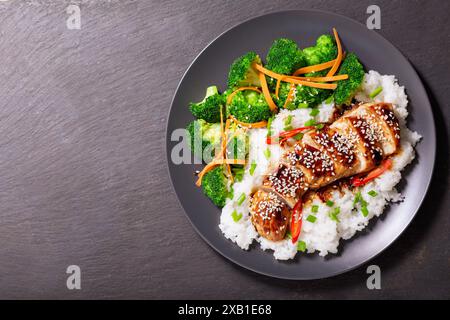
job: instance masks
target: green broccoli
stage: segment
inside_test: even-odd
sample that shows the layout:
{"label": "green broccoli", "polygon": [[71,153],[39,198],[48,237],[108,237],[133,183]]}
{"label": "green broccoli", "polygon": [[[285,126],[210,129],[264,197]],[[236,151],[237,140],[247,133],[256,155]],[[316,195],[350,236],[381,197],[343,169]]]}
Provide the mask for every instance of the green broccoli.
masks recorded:
{"label": "green broccoli", "polygon": [[265,67],[279,74],[291,75],[294,71],[300,68],[305,65],[305,58],[303,53],[298,47],[296,43],[292,40],[284,38],[281,38],[274,41],[266,57],[267,63]]}
{"label": "green broccoli", "polygon": [[339,69],[338,74],[348,74],[348,79],[341,81],[337,81],[337,87],[334,92],[334,100],[337,105],[346,104],[350,104],[353,97],[358,89],[361,85],[365,74],[364,69],[362,65],[359,61],[357,57],[354,53],[349,53],[345,58],[342,63]]}
{"label": "green broccoli", "polygon": [[[337,47],[333,37],[329,35],[321,35],[316,41],[316,45],[314,46],[303,49],[304,58],[307,66],[323,63],[335,59],[337,55]],[[321,89],[305,86],[298,85],[295,90],[294,97],[287,107],[289,109],[295,109],[301,107],[313,107],[325,100],[333,93],[331,90]],[[290,84],[284,84],[280,88],[279,99],[275,100],[279,108],[283,106],[290,88]],[[306,77],[311,77],[326,76],[327,70],[310,73],[303,75]]]}
{"label": "green broccoli", "polygon": [[305,59],[307,65],[314,65],[330,61],[336,58],[337,54],[337,46],[334,39],[331,35],[325,34],[327,35],[321,35],[316,41],[316,45],[314,46],[303,49],[303,52]]}
{"label": "green broccoli", "polygon": [[[213,158],[215,154],[216,149],[219,148],[220,143],[221,139],[221,127],[220,123],[208,123],[202,119],[198,119],[188,124],[187,129],[190,138],[189,145],[194,154],[197,158],[201,159],[206,158],[203,160],[207,161]],[[208,154],[203,154],[208,147]]]}
{"label": "green broccoli", "polygon": [[244,92],[241,91],[236,93],[227,109],[228,114],[233,115],[237,120],[248,123],[252,123],[261,121],[266,120],[272,115],[272,113],[263,95],[257,92],[252,91],[248,91]]}
{"label": "green broccoli", "polygon": [[[293,97],[286,107],[287,109],[292,110],[299,108],[304,108],[313,107],[320,103],[332,94],[332,91],[328,90],[315,88],[306,86],[297,85],[294,90]],[[284,105],[290,89],[291,84],[282,82],[280,86],[279,94],[279,98],[273,97],[273,99],[279,108],[282,108]]]}
{"label": "green broccoli", "polygon": [[195,103],[190,103],[190,111],[196,118],[205,120],[206,121],[212,123],[220,122],[220,108],[225,106],[225,102],[224,98],[220,95],[218,91],[217,86],[211,86],[207,88],[205,97],[201,102]]}
{"label": "green broccoli", "polygon": [[254,63],[261,64],[261,60],[259,56],[254,52],[248,52],[248,53],[236,59],[232,64],[229,71],[228,80],[228,88],[233,89],[244,86],[253,86],[260,87],[261,85],[259,78],[259,72],[254,68]]}
{"label": "green broccoli", "polygon": [[202,181],[202,188],[205,195],[209,197],[215,205],[219,207],[223,207],[225,205],[226,199],[228,195],[228,180],[224,173],[224,166],[218,166],[213,169],[209,171],[203,176]]}

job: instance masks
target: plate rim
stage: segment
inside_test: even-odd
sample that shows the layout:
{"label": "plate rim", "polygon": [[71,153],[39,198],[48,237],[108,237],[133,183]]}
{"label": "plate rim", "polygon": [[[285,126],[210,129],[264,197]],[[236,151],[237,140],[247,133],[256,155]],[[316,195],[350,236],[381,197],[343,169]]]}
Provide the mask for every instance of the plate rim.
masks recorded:
{"label": "plate rim", "polygon": [[358,21],[341,14],[325,10],[315,9],[292,9],[288,10],[273,11],[250,17],[233,25],[222,32],[213,39],[199,52],[188,66],[180,79],[172,97],[167,115],[167,120],[165,126],[165,132],[164,149],[166,156],[165,166],[169,177],[171,188],[175,192],[177,200],[189,222],[199,236],[222,257],[245,269],[267,277],[285,280],[300,281],[306,281],[331,278],[354,270],[369,262],[388,249],[393,243],[397,241],[400,237],[410,225],[423,205],[424,200],[427,195],[435,172],[436,154],[436,132],[435,115],[425,86],[422,79],[410,61],[398,48],[376,31],[371,30],[374,35],[402,56],[418,80],[425,93],[424,97],[432,112],[431,120],[432,124],[432,136],[428,138],[433,145],[431,170],[427,180],[425,190],[422,195],[414,212],[404,226],[393,238],[390,242],[369,257],[353,266],[348,267],[324,276],[302,278],[294,276],[283,276],[273,274],[245,265],[236,259],[223,252],[207,238],[200,231],[187,213],[179,197],[172,178],[172,174],[170,170],[170,160],[168,147],[169,129],[169,121],[173,106],[179,89],[190,70],[204,52],[214,43],[223,36],[232,30],[244,24],[257,19],[272,15],[292,13],[320,13],[335,16],[339,18],[344,19],[361,27],[366,28],[366,26]]}

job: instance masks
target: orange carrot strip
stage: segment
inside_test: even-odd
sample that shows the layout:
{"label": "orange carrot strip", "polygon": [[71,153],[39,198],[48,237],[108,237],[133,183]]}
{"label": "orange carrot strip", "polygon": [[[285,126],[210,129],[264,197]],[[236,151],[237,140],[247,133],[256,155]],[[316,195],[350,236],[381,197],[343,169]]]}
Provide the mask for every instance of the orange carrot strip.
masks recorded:
{"label": "orange carrot strip", "polygon": [[[224,149],[222,156],[225,159],[223,160],[227,160],[227,153],[228,135],[229,127],[231,122],[230,119],[228,119],[226,120],[225,129],[225,134],[224,132],[225,139],[223,143],[223,151]],[[226,166],[230,180],[231,180],[232,183],[234,179],[233,178],[231,168],[229,163],[226,163]]]}
{"label": "orange carrot strip", "polygon": [[[272,100],[269,93],[268,88],[265,94],[264,90],[264,83],[266,87],[267,87],[267,81],[266,83],[265,78],[264,76],[264,81],[262,80],[261,75],[262,74],[268,75],[270,77],[274,78],[278,80],[283,80],[281,79],[286,78],[285,82],[300,84],[306,86],[325,89],[334,89],[338,86],[335,84],[318,84],[311,81],[305,81],[294,79],[289,78],[291,77],[286,77],[285,75],[281,75],[273,72],[265,68],[260,65],[256,64],[255,67],[259,72],[260,70],[260,78],[263,91],[265,95],[266,99],[270,107],[270,103],[269,100],[266,95],[267,93],[270,98],[270,102]],[[272,103],[276,106],[272,101]],[[275,110],[277,109],[272,109]]]}
{"label": "orange carrot strip", "polygon": [[267,69],[262,66],[258,64],[255,64],[255,68],[262,73],[270,77],[278,80],[279,79],[285,75],[283,75],[279,74]]}
{"label": "orange carrot strip", "polygon": [[288,77],[285,81],[285,82],[303,85],[306,86],[324,89],[329,89],[333,90],[336,89],[337,85],[337,84],[317,83],[318,82],[307,81],[289,78]]}
{"label": "orange carrot strip", "polygon": [[284,105],[283,108],[287,109],[286,108],[287,106],[291,99],[292,99],[295,87],[295,85],[293,84],[291,84],[289,92]]}
{"label": "orange carrot strip", "polygon": [[198,179],[196,183],[196,184],[199,188],[201,185],[203,176],[218,165],[227,164],[232,164],[245,165],[245,160],[241,159],[215,159],[206,165],[198,175]]}
{"label": "orange carrot strip", "polygon": [[223,163],[232,164],[241,165],[245,165],[246,163],[247,162],[243,159],[225,159],[224,158]]}
{"label": "orange carrot strip", "polygon": [[342,48],[340,40],[337,32],[335,28],[333,28],[333,31],[335,39],[338,49],[338,54],[336,60],[335,58],[335,62],[332,67],[327,74],[327,76],[334,76],[338,69],[342,60]]}
{"label": "orange carrot strip", "polygon": [[279,90],[281,82],[281,80],[282,78],[278,79],[277,80],[275,92],[275,95],[278,99],[279,97]]}
{"label": "orange carrot strip", "polygon": [[306,77],[288,76],[287,78],[300,80],[316,82],[331,82],[348,79],[348,75],[347,74],[343,74],[343,75],[330,76],[320,77]]}
{"label": "orange carrot strip", "polygon": [[263,94],[268,104],[270,109],[272,112],[276,112],[278,108],[275,103],[274,103],[270,94],[265,76],[266,75],[262,72],[260,72],[259,75],[260,80]]}
{"label": "orange carrot strip", "polygon": [[240,91],[249,90],[255,91],[261,93],[261,89],[260,91],[259,88],[255,87],[241,87],[232,92],[227,98],[226,104],[229,105],[231,102],[236,93]]}
{"label": "orange carrot strip", "polygon": [[295,71],[293,75],[296,76],[300,74],[303,74],[312,72],[321,71],[330,68],[334,65],[335,61],[336,60],[332,60],[327,62],[315,65],[304,67],[301,68]]}
{"label": "orange carrot strip", "polygon": [[220,164],[222,160],[218,159],[219,160],[214,160],[207,164],[198,175],[198,179],[196,183],[197,186],[200,187],[202,182],[202,179],[204,175],[205,174],[216,166]]}
{"label": "orange carrot strip", "polygon": [[237,120],[234,116],[230,115],[231,120],[235,122],[239,125],[243,127],[250,128],[262,128],[267,126],[267,121],[263,121],[252,123],[240,122],[242,121]]}

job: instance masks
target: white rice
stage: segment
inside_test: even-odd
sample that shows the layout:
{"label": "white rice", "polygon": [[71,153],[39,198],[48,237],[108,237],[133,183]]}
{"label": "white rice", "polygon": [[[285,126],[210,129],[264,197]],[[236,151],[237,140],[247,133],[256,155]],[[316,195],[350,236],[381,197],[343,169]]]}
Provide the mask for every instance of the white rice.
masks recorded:
{"label": "white rice", "polygon": [[[318,252],[322,256],[332,253],[337,253],[340,239],[349,239],[358,231],[364,230],[372,217],[381,215],[388,202],[396,202],[401,200],[401,195],[396,191],[395,186],[401,179],[400,171],[414,159],[414,147],[421,137],[418,133],[409,130],[406,126],[407,108],[407,97],[403,86],[399,86],[394,76],[382,75],[375,71],[371,70],[365,76],[361,91],[357,93],[356,99],[363,102],[388,102],[394,104],[394,112],[401,123],[401,152],[393,158],[393,167],[378,178],[359,189],[368,206],[368,214],[365,218],[358,203],[354,209],[354,203],[355,194],[347,189],[342,193],[336,192],[332,195],[333,207],[340,207],[339,222],[330,219],[329,213],[332,209],[318,199],[314,199],[312,203],[304,206],[302,231],[299,239],[305,243],[308,253]],[[244,176],[242,181],[234,184],[234,199],[228,199],[222,211],[219,226],[225,237],[234,242],[243,249],[248,250],[253,241],[258,241],[263,250],[272,249],[275,258],[281,260],[293,259],[297,253],[297,245],[288,240],[273,242],[259,236],[251,222],[248,207],[248,199],[254,187],[260,185],[264,174],[277,167],[278,162],[283,150],[279,145],[266,145],[267,129],[252,129],[250,133],[250,144],[249,159]],[[293,111],[283,110],[278,113],[272,124],[272,128],[274,135],[284,130],[284,120],[288,115],[292,115],[292,127],[300,127],[312,117],[309,115],[310,109],[298,109]],[[314,118],[318,122],[324,122],[331,118],[334,111],[334,105],[323,103],[319,106],[320,113]],[[380,86],[384,89],[372,100],[368,95]],[[232,219],[232,212],[242,213],[242,218],[236,222]],[[254,174],[250,175],[249,170],[250,166],[254,161],[257,165]],[[236,201],[243,192],[246,196],[244,201],[240,206]],[[305,219],[311,214],[316,217],[316,221],[312,223]],[[312,205],[317,205],[319,209],[317,213],[310,212]],[[270,152],[270,158],[266,159],[264,151],[269,148]],[[370,196],[368,192],[373,190],[378,194],[374,197]]]}

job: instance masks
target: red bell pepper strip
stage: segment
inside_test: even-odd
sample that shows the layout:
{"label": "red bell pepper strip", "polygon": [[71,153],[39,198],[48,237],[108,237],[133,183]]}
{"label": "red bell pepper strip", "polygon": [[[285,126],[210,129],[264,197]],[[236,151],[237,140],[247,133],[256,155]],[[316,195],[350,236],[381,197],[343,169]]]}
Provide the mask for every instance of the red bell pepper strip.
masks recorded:
{"label": "red bell pepper strip", "polygon": [[304,127],[301,127],[287,131],[281,132],[278,137],[274,136],[270,137],[269,135],[267,138],[266,143],[269,144],[274,144],[278,142],[280,142],[280,143],[285,141],[289,138],[293,137],[299,133],[303,132],[304,131],[309,130],[314,128],[314,126],[308,126]]}
{"label": "red bell pepper strip", "polygon": [[392,164],[392,160],[391,159],[387,159],[377,168],[373,170],[364,178],[357,177],[353,177],[351,180],[351,184],[355,187],[362,186],[373,180],[378,177],[386,171],[391,168]]}
{"label": "red bell pepper strip", "polygon": [[301,231],[302,225],[302,219],[303,215],[302,210],[302,199],[300,198],[295,205],[292,212],[291,222],[290,226],[290,230],[292,238],[292,243],[296,243],[299,237]]}

